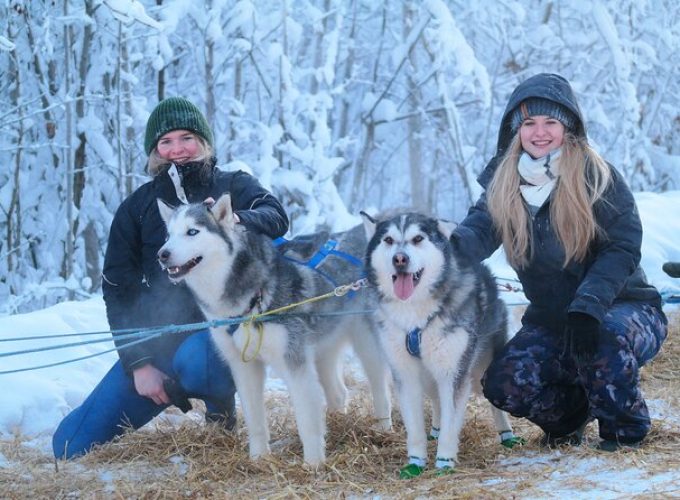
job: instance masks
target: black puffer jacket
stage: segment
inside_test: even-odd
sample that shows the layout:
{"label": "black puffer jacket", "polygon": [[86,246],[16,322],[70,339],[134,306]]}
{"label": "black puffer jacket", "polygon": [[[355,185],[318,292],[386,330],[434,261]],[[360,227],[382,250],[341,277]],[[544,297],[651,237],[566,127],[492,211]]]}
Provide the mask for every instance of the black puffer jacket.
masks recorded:
{"label": "black puffer jacket", "polygon": [[[157,197],[175,207],[181,204],[173,181],[167,171],[140,187],[120,205],[112,221],[103,272],[103,292],[109,324],[113,330],[193,323],[205,320],[186,285],[173,285],[157,261],[157,252],[165,241],[166,229],[158,210]],[[188,164],[178,168],[179,177],[187,199],[190,203],[202,201],[208,197],[216,198],[227,192],[231,193],[232,205],[241,222],[248,230],[259,231],[273,238],[284,235],[288,228],[288,219],[278,200],[259,184],[255,178],[243,171],[225,172],[215,167],[213,161],[213,167],[207,171],[200,169],[198,164]],[[131,341],[116,339],[121,336],[114,331],[114,341],[119,350],[119,355],[126,372],[154,361],[155,356],[170,356],[188,334],[168,334],[125,349],[120,348]]]}
{"label": "black puffer jacket", "polygon": [[[631,192],[615,168],[610,166],[612,174],[612,183],[594,209],[596,219],[605,234],[592,243],[586,259],[582,262],[571,262],[564,268],[564,250],[553,230],[549,212],[550,199],[540,209],[533,220],[534,255],[525,268],[516,270],[530,304],[524,316],[525,321],[558,329],[563,327],[567,312],[577,311],[591,315],[601,321],[607,310],[615,301],[637,301],[649,303],[661,309],[661,297],[655,288],[647,283],[643,270],[639,267],[642,228],[635,202]],[[512,93],[501,122],[496,154],[479,177],[478,182],[486,189],[501,159],[513,137],[509,124],[509,115],[527,97],[540,97],[552,100],[569,108],[578,118],[576,134],[583,138],[586,134],[581,113],[570,85],[560,75],[540,74],[526,80]],[[485,192],[452,235],[452,242],[466,257],[478,261],[489,257],[501,244],[487,208]]]}

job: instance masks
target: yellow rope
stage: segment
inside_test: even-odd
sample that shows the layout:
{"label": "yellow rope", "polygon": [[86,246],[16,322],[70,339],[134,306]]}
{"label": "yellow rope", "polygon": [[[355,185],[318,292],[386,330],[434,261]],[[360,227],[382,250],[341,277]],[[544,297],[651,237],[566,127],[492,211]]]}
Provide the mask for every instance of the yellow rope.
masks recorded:
{"label": "yellow rope", "polygon": [[[243,327],[246,334],[246,341],[241,354],[241,358],[243,362],[249,362],[255,359],[259,353],[262,345],[264,327],[261,322],[256,322],[257,319],[271,315],[287,311],[296,307],[315,302],[335,296],[340,297],[345,295],[351,291],[356,291],[366,286],[367,280],[363,278],[350,284],[338,286],[332,291],[322,295],[306,299],[302,301],[277,308],[278,309],[269,310],[262,313],[253,314],[243,323]],[[250,325],[254,323],[258,332],[258,342],[254,354],[249,358],[246,357],[246,353],[251,341],[251,334]]]}
{"label": "yellow rope", "polygon": [[258,336],[258,343],[254,353],[252,357],[248,358],[246,357],[246,353],[250,344],[251,335],[250,326],[253,322],[252,316],[249,320],[243,323],[243,326],[246,333],[246,341],[241,354],[241,358],[244,363],[252,361],[256,358],[260,351],[262,344],[263,336],[264,325],[260,322],[255,323],[255,326],[259,335]]}

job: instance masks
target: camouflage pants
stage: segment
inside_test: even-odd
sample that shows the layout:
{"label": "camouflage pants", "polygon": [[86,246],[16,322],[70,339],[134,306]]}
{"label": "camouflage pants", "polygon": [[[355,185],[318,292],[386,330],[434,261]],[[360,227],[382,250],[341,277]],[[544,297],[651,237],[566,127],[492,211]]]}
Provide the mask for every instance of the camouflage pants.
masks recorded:
{"label": "camouflage pants", "polygon": [[562,332],[552,331],[540,326],[525,324],[508,343],[486,371],[482,381],[485,396],[492,404],[514,416],[526,418],[554,436],[560,436],[572,432],[588,419],[598,419],[600,438],[625,442],[634,442],[643,438],[650,430],[650,417],[639,386],[639,369],[657,354],[667,334],[666,317],[657,309],[646,304],[632,303],[614,304],[603,320],[598,351],[592,362],[578,366],[575,360],[563,352]]}

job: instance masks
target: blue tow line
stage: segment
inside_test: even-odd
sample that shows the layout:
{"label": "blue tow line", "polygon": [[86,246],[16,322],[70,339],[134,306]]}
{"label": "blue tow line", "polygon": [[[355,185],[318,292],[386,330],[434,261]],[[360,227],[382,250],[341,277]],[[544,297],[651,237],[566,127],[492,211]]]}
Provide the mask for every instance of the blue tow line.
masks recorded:
{"label": "blue tow line", "polygon": [[[227,325],[229,333],[233,334],[243,322],[249,320],[250,316],[245,316],[181,325],[170,325],[159,327],[137,328],[92,332],[48,335],[0,339],[0,343],[5,342],[41,340],[79,336],[107,335],[107,338],[77,342],[10,352],[0,353],[0,358],[67,348],[113,341],[109,335],[115,335],[115,340],[133,340],[124,345],[80,357],[52,363],[17,369],[0,371],[0,375],[16,373],[57,366],[88,359],[115,351],[123,350],[166,334],[182,333]],[[318,267],[328,255],[334,255],[362,269],[364,262],[348,253],[336,250],[337,240],[329,239],[308,261],[302,261],[283,255],[282,257],[295,263],[309,267],[319,273],[334,286],[338,286],[332,277],[322,271]],[[408,353],[419,358],[421,329],[417,328],[407,334],[405,341]],[[358,314],[369,314],[374,311],[367,310],[363,311],[348,311],[320,313],[315,316],[328,316]],[[664,304],[680,303],[680,295],[669,293],[661,293]],[[306,313],[300,314],[288,313],[259,318],[261,322],[271,321],[281,317],[310,316]],[[278,247],[291,241],[281,237],[273,240],[274,247]],[[522,290],[506,283],[500,290],[516,292]],[[505,304],[509,306],[526,305],[526,303]],[[520,282],[515,279],[503,279],[507,282],[511,281]],[[348,298],[356,292],[350,290]]]}
{"label": "blue tow line", "polygon": [[662,293],[661,292],[662,299],[664,303],[671,304],[676,304],[680,303],[680,295],[676,293],[666,292]]}
{"label": "blue tow line", "polygon": [[[123,345],[88,355],[52,363],[10,370],[0,371],[0,375],[16,373],[58,366],[91,358],[112,352],[126,349],[166,334],[175,334],[203,330],[211,327],[228,326],[235,329],[244,322],[250,320],[250,316],[243,316],[181,325],[169,325],[165,326],[135,329],[127,329],[92,332],[60,334],[51,334],[40,336],[6,338],[0,339],[0,343],[7,342],[29,341],[100,335],[107,335],[106,338],[94,339],[23,350],[0,353],[1,358],[68,348],[99,343],[110,342],[114,340],[110,335],[116,335],[116,340],[133,340]],[[367,314],[372,314],[372,310],[353,310],[348,311],[317,313],[316,316],[333,316]],[[284,317],[294,317],[309,316],[309,313],[285,313],[258,318],[258,322],[267,322]]]}
{"label": "blue tow line", "polygon": [[[165,334],[196,331],[208,328],[227,325],[227,331],[231,336],[243,322],[249,320],[250,316],[245,316],[219,320],[215,320],[183,325],[171,325],[159,327],[115,330],[110,331],[38,336],[19,338],[0,339],[0,342],[39,340],[62,338],[73,336],[85,336],[106,334],[107,338],[77,342],[10,352],[0,353],[0,358],[67,348],[113,341],[108,335],[115,335],[115,341],[137,339],[124,345],[89,355],[53,363],[18,369],[0,371],[1,375],[57,366],[87,359],[115,351],[119,351],[147,341]],[[287,260],[309,267],[320,274],[335,287],[338,287],[333,278],[318,268],[325,258],[331,255],[337,256],[358,267],[363,269],[363,262],[350,254],[336,250],[337,240],[330,239],[307,261],[301,261],[282,255]],[[344,312],[317,314],[327,316],[354,314],[367,314],[373,311],[342,311]],[[278,317],[287,316],[291,317],[304,315],[288,313],[259,318],[260,322],[270,321]],[[274,247],[278,247],[290,241],[281,237],[273,240]],[[349,291],[347,297],[351,297],[357,292]]]}

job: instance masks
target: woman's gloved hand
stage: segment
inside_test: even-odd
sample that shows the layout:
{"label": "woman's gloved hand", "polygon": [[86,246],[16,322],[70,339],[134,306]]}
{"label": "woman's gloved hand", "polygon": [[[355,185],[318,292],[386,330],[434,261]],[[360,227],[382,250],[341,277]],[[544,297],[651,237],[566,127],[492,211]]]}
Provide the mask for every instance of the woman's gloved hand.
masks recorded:
{"label": "woman's gloved hand", "polygon": [[578,312],[569,312],[564,332],[564,352],[574,358],[580,363],[584,363],[591,362],[595,356],[599,347],[600,333],[600,322],[594,317],[584,313]]}

